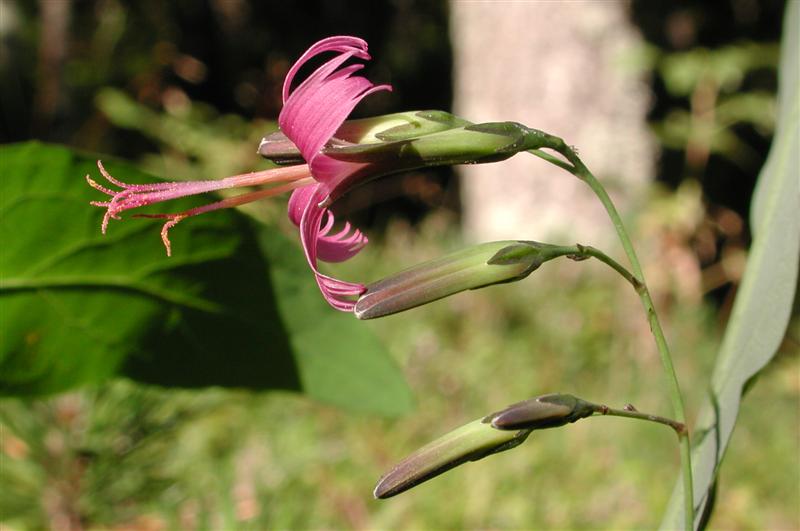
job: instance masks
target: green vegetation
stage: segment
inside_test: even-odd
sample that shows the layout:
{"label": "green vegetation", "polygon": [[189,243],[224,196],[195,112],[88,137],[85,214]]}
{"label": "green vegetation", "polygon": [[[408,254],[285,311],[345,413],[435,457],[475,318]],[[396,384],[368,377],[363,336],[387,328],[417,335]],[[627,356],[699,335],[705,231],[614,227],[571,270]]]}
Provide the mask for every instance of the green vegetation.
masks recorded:
{"label": "green vegetation", "polygon": [[[2,400],[2,512],[11,528],[50,527],[73,519],[93,528],[118,526],[260,528],[340,528],[587,527],[648,527],[668,502],[679,455],[665,427],[611,418],[590,419],[566,429],[537,432],[520,448],[463,467],[393,499],[379,502],[370,497],[375,481],[389,466],[425,443],[479,415],[536,394],[562,390],[621,407],[627,401],[646,411],[669,413],[657,357],[636,297],[628,285],[597,262],[547,264],[524,282],[468,292],[410,312],[363,324],[378,334],[404,368],[418,404],[414,413],[392,421],[328,407],[289,392],[256,393],[212,388],[198,391],[168,390],[122,380],[47,400]],[[800,394],[798,349],[788,346],[761,377],[747,401],[724,470],[713,527],[791,527],[796,518],[797,483],[790,471],[798,469],[797,425],[779,420],[795,407]],[[655,292],[686,388],[689,408],[700,402],[718,342],[719,330],[712,311],[686,293],[671,289]],[[441,238],[456,227],[446,214],[433,215],[416,230],[396,222],[357,259],[338,269],[345,278],[376,279],[402,265],[413,264],[457,246],[456,237]],[[669,265],[646,253],[645,268],[653,278],[669,273]],[[661,228],[649,213],[639,216],[653,232],[637,235],[653,242]]]}
{"label": "green vegetation", "polygon": [[[536,431],[518,448],[466,465],[389,500],[375,501],[371,492],[380,475],[410,453],[466,422],[532,396],[561,391],[621,409],[627,402],[654,414],[672,416],[666,384],[641,305],[629,284],[597,260],[547,262],[524,281],[467,292],[391,317],[366,322],[332,311],[322,301],[279,199],[185,221],[172,234],[180,260],[213,259],[192,269],[164,257],[154,220],[128,219],[103,238],[98,232],[100,213],[85,204],[98,196],[82,182],[94,159],[61,147],[31,143],[2,147],[2,303],[0,317],[0,393],[23,396],[0,398],[0,528],[5,529],[300,529],[653,528],[674,496],[679,457],[673,433],[665,426],[610,417],[592,418],[561,429]],[[772,84],[779,59],[777,44],[745,35],[722,48],[644,46],[638,64],[663,84],[651,123],[662,147],[660,178],[675,190],[653,186],[648,197],[626,217],[675,360],[692,426],[711,395],[709,384],[737,290],[763,302],[761,282],[741,277],[747,255],[761,259],[762,283],[786,273],[768,267],[791,262],[769,259],[793,250],[779,241],[790,233],[768,231],[770,245],[749,242],[752,228],[759,237],[765,211],[791,216],[791,194],[761,192],[748,225],[746,204],[774,126],[785,132],[769,175],[783,183],[792,177],[790,163],[797,118],[777,110]],[[64,94],[62,116],[45,99],[28,102],[27,90],[3,88],[3,105],[14,140],[34,136],[138,158],[137,167],[169,179],[212,178],[264,168],[253,148],[272,129],[280,98],[257,95],[280,82],[246,69],[264,59],[264,47],[252,48],[248,58],[231,47],[213,55],[242,62],[233,74],[178,41],[179,24],[150,32],[139,17],[161,2],[145,2],[138,10],[109,1],[95,14],[76,10],[74,27],[94,43],[67,61],[63,86],[35,94]],[[727,348],[736,394],[747,391],[719,478],[710,529],[796,529],[799,525],[800,310],[796,293],[793,320],[777,354],[754,379],[742,359],[767,363],[773,348],[749,348],[745,342],[777,322],[769,302],[750,312]],[[330,268],[341,278],[369,282],[464,247],[455,214],[435,207],[419,223],[368,212],[370,244],[356,259]],[[421,86],[412,106],[449,108],[449,87],[432,94],[431,83],[447,70],[410,52],[413,45],[448,55],[444,4],[435,4],[442,13],[435,23],[409,9],[434,31],[394,35],[409,46],[384,45],[399,87],[402,72]],[[51,72],[47,54],[36,64],[34,39],[63,44],[71,40],[45,29],[36,32],[37,12],[24,9],[25,46],[0,59],[2,68],[24,62],[26,72]],[[257,17],[273,14],[254,9],[250,28],[221,37],[224,46],[259,30],[270,35],[270,64],[286,63],[310,38],[287,23],[291,47]],[[41,271],[68,283],[83,275],[121,280],[125,289],[102,289],[90,299],[79,290],[47,291]],[[132,303],[133,282],[201,304],[191,312],[170,299],[159,305],[145,295]],[[207,74],[225,77],[236,105],[195,92]],[[135,181],[151,179],[130,164],[109,162],[115,176]],[[43,346],[13,323],[52,329]],[[417,176],[402,178],[396,189],[409,193]],[[363,197],[336,206],[363,211]],[[620,246],[602,250],[624,262]],[[124,237],[125,245],[104,245]]]}

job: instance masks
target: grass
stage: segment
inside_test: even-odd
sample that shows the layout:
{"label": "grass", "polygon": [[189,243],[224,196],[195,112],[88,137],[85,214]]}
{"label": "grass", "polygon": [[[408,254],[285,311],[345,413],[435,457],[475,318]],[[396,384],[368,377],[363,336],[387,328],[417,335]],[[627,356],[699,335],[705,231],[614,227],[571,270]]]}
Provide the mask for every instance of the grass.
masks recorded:
{"label": "grass", "polygon": [[[422,529],[501,528],[650,528],[658,523],[678,473],[678,451],[673,433],[666,427],[615,418],[588,419],[566,428],[537,432],[519,448],[461,467],[388,501],[372,500],[371,490],[380,475],[412,450],[454,428],[508,404],[543,393],[561,391],[618,407],[630,402],[643,411],[669,415],[670,407],[658,358],[637,298],[626,284],[596,262],[545,264],[524,282],[464,293],[410,312],[367,323],[383,338],[404,368],[416,396],[418,409],[403,419],[383,419],[351,414],[287,393],[259,394],[214,388],[194,391],[153,388],[122,380],[45,400],[0,402],[1,485],[0,515],[10,529],[50,528],[245,529],[285,528]],[[746,399],[721,476],[713,528],[799,528],[797,473],[800,467],[798,415],[800,355],[788,349],[764,373]],[[683,274],[656,252],[658,245],[645,245],[644,268],[663,287],[654,292],[676,360],[691,418],[702,397],[721,331],[715,312],[669,277]],[[338,270],[346,277],[370,280],[459,246],[452,221],[445,215],[433,215],[416,230],[394,222],[381,241]],[[658,225],[642,222],[637,241],[658,242]]]}

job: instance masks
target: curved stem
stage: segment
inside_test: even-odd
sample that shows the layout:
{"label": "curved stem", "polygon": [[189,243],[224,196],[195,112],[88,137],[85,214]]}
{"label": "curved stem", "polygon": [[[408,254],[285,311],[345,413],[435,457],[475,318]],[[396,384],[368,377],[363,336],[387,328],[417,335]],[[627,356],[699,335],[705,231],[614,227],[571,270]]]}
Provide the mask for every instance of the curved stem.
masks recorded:
{"label": "curved stem", "polygon": [[528,152],[547,161],[572,173],[574,173],[574,168],[569,164],[550,154],[540,150],[541,149],[532,149],[527,151]]}
{"label": "curved stem", "polygon": [[615,416],[638,419],[658,423],[671,427],[677,434],[680,438],[686,432],[686,428],[685,424],[668,418],[650,414],[643,413],[638,411],[630,405],[623,409],[617,409],[611,408],[605,405],[600,405],[596,407],[595,412],[601,415]]}
{"label": "curved stem", "polygon": [[554,246],[547,251],[557,256],[565,256],[576,261],[581,261],[593,257],[604,263],[613,269],[632,285],[634,289],[638,292],[643,289],[643,284],[627,269],[605,253],[594,247],[577,244],[574,246]]}
{"label": "curved stem", "polygon": [[[575,151],[560,138],[549,135],[544,135],[543,147],[553,149],[565,157],[569,164],[537,150],[530,150],[532,154],[539,156],[570,172],[585,182],[595,193],[608,213],[631,265],[634,278],[640,285],[637,290],[646,314],[661,360],[665,375],[668,381],[669,392],[675,417],[678,422],[685,425],[686,419],[682,395],[674,366],[667,343],[656,312],[652,298],[647,287],[642,269],[630,238],[619,214],[611,199],[602,185],[583,163]],[[694,507],[690,441],[688,430],[684,430],[679,436],[682,468],[685,514],[685,526],[687,531],[694,529]]]}

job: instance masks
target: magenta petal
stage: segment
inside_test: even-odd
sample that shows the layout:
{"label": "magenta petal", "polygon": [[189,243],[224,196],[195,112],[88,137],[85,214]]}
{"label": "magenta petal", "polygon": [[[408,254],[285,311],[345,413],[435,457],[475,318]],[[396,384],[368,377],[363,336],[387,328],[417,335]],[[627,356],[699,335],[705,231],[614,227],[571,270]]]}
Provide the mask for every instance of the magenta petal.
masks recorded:
{"label": "magenta petal", "polygon": [[[283,87],[284,106],[278,119],[281,130],[298,148],[306,161],[317,184],[295,190],[289,200],[288,215],[291,221],[299,227],[304,253],[325,298],[335,308],[346,311],[353,311],[355,299],[366,290],[362,284],[346,282],[324,275],[317,270],[317,260],[332,262],[347,260],[359,252],[368,241],[365,235],[348,224],[335,234],[330,234],[334,224],[333,214],[323,205],[336,197],[367,168],[367,164],[338,161],[322,154],[321,151],[359,102],[368,95],[379,90],[392,90],[389,85],[377,85],[356,74],[364,65],[358,64],[343,66],[351,57],[369,60],[366,41],[353,37],[339,36],[322,40],[307,50],[288,72]],[[293,90],[291,86],[298,71],[307,61],[319,54],[330,51],[337,52],[336,56],[324,63]]]}
{"label": "magenta petal", "polygon": [[[289,217],[300,229],[301,242],[308,262],[312,269],[325,299],[335,308],[345,311],[352,311],[355,304],[353,299],[365,291],[364,285],[342,281],[322,274],[317,267],[317,259],[332,262],[342,261],[350,258],[359,252],[367,242],[367,238],[358,230],[352,230],[348,223],[345,229],[331,236],[328,235],[334,223],[333,216],[327,208],[320,207],[319,203],[325,196],[322,186],[318,184],[296,189],[289,200]],[[324,227],[321,223],[326,217]]]}
{"label": "magenta petal", "polygon": [[294,225],[299,227],[304,213],[315,192],[316,186],[304,186],[293,191],[288,202],[288,216]]}
{"label": "magenta petal", "polygon": [[319,259],[327,262],[341,262],[349,259],[356,255],[368,242],[367,238],[359,229],[350,229],[353,231],[348,230],[349,236],[332,238],[326,237],[319,238],[317,245],[317,253]]}
{"label": "magenta petal", "polygon": [[[317,181],[325,184],[327,195],[333,195],[334,188],[363,166],[322,158],[320,151],[361,100],[375,91],[392,89],[387,85],[375,85],[365,78],[354,74],[364,66],[359,64],[341,67],[352,56],[367,59],[366,43],[358,38],[334,37],[320,42],[311,47],[291,69],[284,86],[284,106],[279,117],[279,123],[282,130],[295,144],[311,167],[312,173]],[[339,55],[323,64],[294,90],[288,91],[298,67],[310,58],[325,51],[339,51]]]}
{"label": "magenta petal", "polygon": [[343,53],[347,53],[365,60],[370,59],[367,42],[360,38],[349,36],[334,36],[319,41],[310,47],[295,63],[288,72],[284,82],[282,93],[283,102],[285,103],[289,96],[290,88],[293,79],[297,72],[308,60],[321,53],[329,51],[335,51]]}
{"label": "magenta petal", "polygon": [[[306,161],[310,163],[316,155],[349,115],[357,104],[374,85],[365,78],[358,76],[341,75],[337,73],[323,77],[314,74],[292,93],[283,108],[279,116],[279,124],[284,133],[297,145]],[[348,74],[354,72],[355,68],[345,68]],[[325,64],[319,70],[327,69],[330,64]],[[331,62],[340,62],[341,58],[335,58]]]}
{"label": "magenta petal", "polygon": [[[305,237],[304,244],[304,250],[311,266],[316,270],[316,259],[328,262],[339,262],[344,261],[354,256],[368,243],[368,239],[360,230],[353,228],[347,222],[344,228],[334,235],[328,235],[334,224],[334,216],[328,209],[318,206],[319,201],[325,196],[319,185],[304,187],[294,191],[289,201],[288,215],[291,221],[301,229],[301,236]],[[324,227],[321,221],[326,217]]]}

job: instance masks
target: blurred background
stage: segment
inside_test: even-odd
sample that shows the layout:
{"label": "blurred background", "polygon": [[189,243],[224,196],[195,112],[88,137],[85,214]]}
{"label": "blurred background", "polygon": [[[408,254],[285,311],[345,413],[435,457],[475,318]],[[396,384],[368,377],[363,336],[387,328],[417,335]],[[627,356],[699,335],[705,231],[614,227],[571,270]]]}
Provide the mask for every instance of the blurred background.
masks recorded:
{"label": "blurred background", "polygon": [[[154,175],[216,179],[264,166],[254,152],[262,135],[276,128],[282,80],[292,62],[315,40],[338,33],[366,38],[373,56],[365,75],[395,89],[366,99],[353,114],[357,117],[414,109],[447,109],[474,121],[513,120],[560,135],[576,146],[622,204],[668,333],[692,417],[699,404],[747,257],[750,196],[772,138],[783,0],[582,2],[259,2],[247,0],[137,1],[0,0],[1,142],[37,139],[129,159]],[[567,264],[543,269],[525,282],[460,295],[405,314],[363,324],[376,332],[404,369],[418,408],[403,418],[382,419],[325,406],[296,394],[209,388],[198,390],[169,389],[120,380],[46,399],[0,400],[1,517],[11,529],[386,528],[637,528],[653,526],[665,506],[679,467],[674,440],[660,428],[611,418],[585,421],[566,430],[538,433],[517,450],[468,465],[389,501],[373,501],[370,490],[380,475],[407,453],[459,425],[529,396],[560,391],[619,406],[632,401],[640,410],[669,414],[658,358],[635,294],[596,263]],[[609,224],[577,181],[521,156],[499,165],[414,172],[364,185],[337,203],[335,210],[370,234],[371,245],[355,259],[335,269],[345,278],[373,279],[487,237],[604,244],[611,255],[621,256]],[[791,334],[747,398],[722,473],[712,528],[800,528],[799,432],[800,360],[797,334]],[[792,410],[791,422],[773,422]]]}

